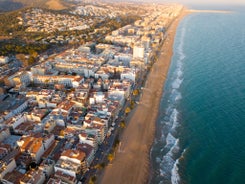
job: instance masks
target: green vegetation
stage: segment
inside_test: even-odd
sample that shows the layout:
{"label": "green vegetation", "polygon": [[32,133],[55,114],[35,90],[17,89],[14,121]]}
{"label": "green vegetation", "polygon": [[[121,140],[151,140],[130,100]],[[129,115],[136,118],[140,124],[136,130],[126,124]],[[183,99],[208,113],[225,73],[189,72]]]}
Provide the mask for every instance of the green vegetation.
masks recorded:
{"label": "green vegetation", "polygon": [[130,108],[133,109],[135,104],[135,102],[134,101],[130,101]]}
{"label": "green vegetation", "polygon": [[112,153],[108,154],[107,158],[110,163],[114,158],[114,155],[115,154]]}
{"label": "green vegetation", "polygon": [[36,7],[47,8],[55,10],[59,10],[68,8],[72,5],[62,0],[34,0],[36,1],[32,0],[14,0],[17,2],[21,3],[23,5],[31,7]]}
{"label": "green vegetation", "polygon": [[120,122],[120,126],[121,128],[125,128],[126,126],[126,125],[125,121],[121,121],[123,122]]}
{"label": "green vegetation", "polygon": [[14,12],[7,13],[3,14],[0,14],[0,55],[17,54],[19,53],[28,54],[32,56],[35,56],[36,54],[46,50],[49,48],[49,45],[43,44],[36,42],[36,40],[42,38],[46,36],[44,33],[26,33],[25,31],[26,27],[19,24],[18,23],[18,17],[20,17],[22,13],[22,11],[16,11]]}
{"label": "green vegetation", "polygon": [[95,169],[104,169],[106,165],[104,162],[101,163],[94,166]]}
{"label": "green vegetation", "polygon": [[122,16],[112,19],[107,18],[107,19],[103,21],[96,24],[95,24],[94,28],[99,28],[104,30],[104,32],[101,37],[97,40],[100,43],[106,43],[106,41],[104,39],[104,35],[108,34],[109,33],[114,30],[118,29],[129,24],[131,24],[137,20],[141,19],[140,18],[139,16],[135,15],[131,15],[125,16],[126,15]]}
{"label": "green vegetation", "polygon": [[0,14],[0,35],[3,36],[12,36],[13,33],[23,33],[25,29],[24,26],[23,26],[17,23],[19,22],[18,17],[21,16],[21,11],[17,12],[17,11],[8,13]]}
{"label": "green vegetation", "polygon": [[97,177],[96,176],[92,176],[89,180],[88,184],[89,182],[89,184],[93,184],[97,181]]}
{"label": "green vegetation", "polygon": [[51,47],[50,46],[45,44],[41,44],[35,43],[26,44],[20,41],[16,40],[8,40],[10,41],[6,41],[0,42],[0,55],[17,54],[21,53],[30,55],[31,56],[35,57],[39,54],[36,54],[44,51]]}
{"label": "green vegetation", "polygon": [[[94,25],[87,29],[83,30],[76,30],[68,31],[70,30],[60,31],[57,30],[52,33],[38,32],[24,32],[27,28],[24,24],[19,23],[20,19],[23,15],[28,9],[27,8],[16,11],[0,14],[0,55],[19,54],[23,54],[30,55],[29,64],[33,63],[36,57],[34,56],[41,53],[54,46],[59,46],[68,44],[70,45],[83,44],[87,42],[91,41],[99,43],[103,43],[106,41],[104,39],[106,35],[112,31],[124,26],[132,23],[140,18],[139,16],[127,15],[120,16],[112,19],[108,18],[102,21],[95,18],[94,21]],[[54,39],[58,36],[63,36],[63,38],[67,38],[74,37],[76,41],[72,41],[60,43],[49,43],[50,39]],[[65,14],[70,14],[64,11],[44,10],[54,13]],[[36,2],[41,5],[49,0],[40,0]],[[24,0],[20,2],[27,3],[32,3],[28,0]],[[43,39],[49,38],[46,43],[43,43]],[[85,19],[92,17],[84,17]],[[74,14],[70,16],[75,16]]]}
{"label": "green vegetation", "polygon": [[134,89],[136,90],[133,90],[133,95],[136,96],[139,94],[139,90],[138,89]]}
{"label": "green vegetation", "polygon": [[129,112],[131,111],[130,107],[127,107],[125,110],[125,114],[131,113]]}

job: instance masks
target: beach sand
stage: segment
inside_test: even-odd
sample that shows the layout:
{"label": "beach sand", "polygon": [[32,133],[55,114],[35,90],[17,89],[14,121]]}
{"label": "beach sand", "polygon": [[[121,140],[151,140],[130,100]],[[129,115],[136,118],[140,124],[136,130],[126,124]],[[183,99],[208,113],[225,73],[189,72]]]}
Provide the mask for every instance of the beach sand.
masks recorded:
{"label": "beach sand", "polygon": [[132,115],[126,128],[125,129],[121,138],[121,145],[117,152],[114,160],[105,169],[105,171],[99,183],[108,184],[140,184],[148,182],[150,173],[150,150],[155,137],[156,119],[157,119],[159,106],[163,91],[163,88],[170,64],[173,52],[173,47],[176,30],[180,20],[188,13],[184,10],[179,17],[175,19],[167,31],[167,39],[164,43],[158,60],[154,64],[149,74],[143,90],[140,102],[137,106]]}

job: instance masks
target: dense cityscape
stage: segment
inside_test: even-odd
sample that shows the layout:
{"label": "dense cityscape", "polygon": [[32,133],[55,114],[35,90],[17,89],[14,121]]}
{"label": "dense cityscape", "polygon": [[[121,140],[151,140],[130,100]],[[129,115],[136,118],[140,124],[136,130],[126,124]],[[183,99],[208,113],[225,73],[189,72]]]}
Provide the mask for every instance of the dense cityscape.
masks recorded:
{"label": "dense cityscape", "polygon": [[[152,4],[142,5],[143,10],[138,10],[137,19],[131,23],[115,29],[103,26],[104,21],[111,20],[128,14],[127,10],[118,8],[113,9],[111,5],[104,6],[93,4],[79,6],[65,14],[51,12],[40,8],[25,9],[15,18],[19,25],[25,25],[25,33],[42,32],[44,36],[38,35],[34,41],[40,44],[57,44],[41,52],[33,51],[29,54],[13,51],[0,56],[0,160],[0,179],[2,183],[84,183],[93,183],[96,179],[96,175],[107,165],[111,163],[120,144],[120,134],[127,125],[127,117],[139,102],[140,94],[147,74],[151,69],[152,64],[157,60],[161,47],[167,36],[166,31],[172,22],[179,14],[183,7],[175,4],[166,5]],[[1,39],[7,39],[5,34]],[[68,33],[73,30],[74,35]],[[67,34],[58,34],[65,31]],[[7,36],[12,37],[14,32]],[[95,21],[98,28],[94,25]]]}

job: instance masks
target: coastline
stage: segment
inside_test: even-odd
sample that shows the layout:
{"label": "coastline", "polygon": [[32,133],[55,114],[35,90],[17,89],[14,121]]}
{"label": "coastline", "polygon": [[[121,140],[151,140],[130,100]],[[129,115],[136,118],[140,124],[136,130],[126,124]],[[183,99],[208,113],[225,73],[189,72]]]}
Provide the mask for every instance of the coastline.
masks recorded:
{"label": "coastline", "polygon": [[235,13],[232,11],[218,10],[201,10],[189,9],[188,12],[193,13],[219,13],[226,14]]}
{"label": "coastline", "polygon": [[130,118],[129,122],[122,135],[120,150],[116,152],[115,160],[106,167],[100,183],[132,183],[136,184],[147,183],[151,174],[150,153],[151,147],[155,136],[156,122],[161,98],[164,91],[163,90],[169,67],[171,63],[173,53],[173,49],[175,34],[179,23],[189,12],[184,9],[181,13],[171,24],[166,33],[168,36],[164,42],[158,60],[153,65],[150,72],[147,77],[140,101]]}

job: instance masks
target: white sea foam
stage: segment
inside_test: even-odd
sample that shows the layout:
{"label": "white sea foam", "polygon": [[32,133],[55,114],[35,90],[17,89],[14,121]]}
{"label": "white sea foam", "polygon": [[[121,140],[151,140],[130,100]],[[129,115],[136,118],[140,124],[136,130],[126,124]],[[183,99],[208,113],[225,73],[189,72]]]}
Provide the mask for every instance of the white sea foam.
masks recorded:
{"label": "white sea foam", "polygon": [[180,58],[179,58],[182,62],[183,58],[184,60],[186,56],[183,52],[180,52]]}
{"label": "white sea foam", "polygon": [[[178,153],[180,148],[179,147],[179,139],[173,139],[172,137],[172,140],[175,140],[173,145],[172,143],[172,145],[169,150],[163,157],[160,164],[160,175],[166,179],[171,179],[171,171],[174,166],[175,163],[174,156],[177,152]],[[171,137],[170,133],[169,136],[170,137]]]}
{"label": "white sea foam", "polygon": [[180,157],[175,161],[174,166],[171,171],[171,183],[173,184],[177,184],[180,182],[179,167],[178,169],[179,161],[182,157],[183,158],[186,151],[186,149],[184,149]]}
{"label": "white sea foam", "polygon": [[177,52],[179,56],[178,64],[177,68],[178,67],[182,68],[182,60],[184,60],[186,56],[184,53],[184,49],[183,51],[184,45],[184,40],[186,29],[184,29],[186,28],[182,29],[181,34],[180,42],[177,48]]}
{"label": "white sea foam", "polygon": [[166,111],[166,115],[169,116],[171,114],[173,106],[172,108],[172,104],[170,104],[167,109]]}
{"label": "white sea foam", "polygon": [[178,172],[178,168],[179,160],[175,160],[177,161],[175,162],[172,170],[171,171],[171,183],[174,184],[178,184],[180,180],[180,177]]}
{"label": "white sea foam", "polygon": [[181,93],[179,92],[178,92],[175,98],[176,101],[180,100],[182,97]]}
{"label": "white sea foam", "polygon": [[172,122],[177,122],[178,113],[177,109],[173,109],[172,113],[170,117]]}
{"label": "white sea foam", "polygon": [[166,147],[170,147],[175,144],[176,140],[176,138],[170,133],[168,133],[166,140],[167,145],[166,146]]}
{"label": "white sea foam", "polygon": [[186,30],[184,27],[181,31],[181,32],[180,45],[179,43],[177,50],[180,52],[178,53],[183,53],[183,47],[184,41]]}
{"label": "white sea foam", "polygon": [[179,88],[183,80],[178,78],[176,78],[172,84],[172,88],[176,89],[180,89]]}
{"label": "white sea foam", "polygon": [[178,118],[178,114],[179,114],[177,110],[178,109],[174,109],[171,115],[172,124],[172,128],[170,129],[175,130],[179,125]]}
{"label": "white sea foam", "polygon": [[[172,82],[171,87],[172,88],[169,95],[168,106],[165,112],[164,123],[165,121],[164,127],[162,133],[161,141],[166,141],[166,145],[161,148],[161,152],[162,156],[156,158],[156,162],[159,164],[160,168],[159,177],[162,178],[163,184],[166,181],[171,181],[172,184],[177,184],[180,182],[179,169],[178,167],[179,163],[179,159],[183,156],[183,151],[180,157],[177,159],[181,152],[179,140],[175,135],[176,128],[179,126],[179,113],[177,109],[177,103],[182,97],[181,93],[179,89],[182,83],[183,79],[183,61],[186,57],[184,50],[184,42],[186,29],[184,27],[181,31],[180,40],[176,50],[178,58],[176,62],[176,67],[172,77],[171,78]],[[170,132],[174,133],[173,135]]]}
{"label": "white sea foam", "polygon": [[180,149],[179,144],[179,139],[176,139],[175,143],[170,150],[170,154],[173,155],[178,152],[179,152]]}
{"label": "white sea foam", "polygon": [[182,68],[178,68],[177,73],[178,78],[181,78],[183,74]]}

